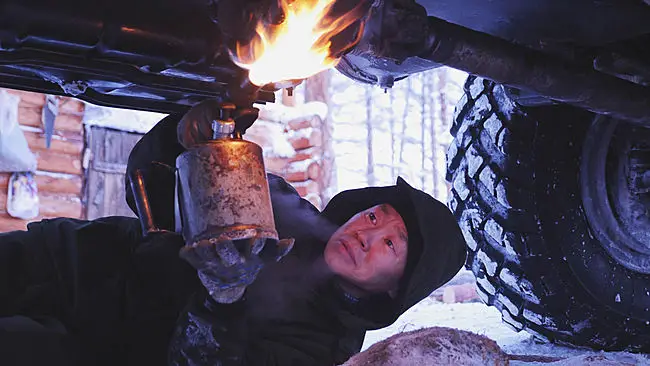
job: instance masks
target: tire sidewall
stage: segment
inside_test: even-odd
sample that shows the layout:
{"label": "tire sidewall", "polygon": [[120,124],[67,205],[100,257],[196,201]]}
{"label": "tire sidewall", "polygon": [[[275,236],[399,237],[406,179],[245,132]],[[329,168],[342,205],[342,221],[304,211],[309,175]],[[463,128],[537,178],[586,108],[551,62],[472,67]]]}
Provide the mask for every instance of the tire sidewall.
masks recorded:
{"label": "tire sidewall", "polygon": [[625,317],[623,321],[630,321],[631,317],[643,322],[650,321],[650,276],[631,271],[613,259],[591,232],[583,207],[580,183],[580,165],[584,144],[591,124],[594,119],[592,114],[565,107],[530,112],[540,120],[535,146],[536,166],[535,188],[538,199],[539,220],[543,235],[550,251],[557,253],[554,257],[566,261],[571,271],[589,296],[598,304]]}

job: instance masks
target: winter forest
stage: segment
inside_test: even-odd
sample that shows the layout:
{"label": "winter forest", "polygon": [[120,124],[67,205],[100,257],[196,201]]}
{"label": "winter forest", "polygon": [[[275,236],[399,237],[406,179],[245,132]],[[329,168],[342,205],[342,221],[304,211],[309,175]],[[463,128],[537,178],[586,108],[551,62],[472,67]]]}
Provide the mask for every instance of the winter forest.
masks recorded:
{"label": "winter forest", "polygon": [[[300,102],[316,100],[325,102],[329,108],[323,141],[325,154],[324,158],[331,160],[329,181],[323,185],[325,196],[330,197],[338,191],[366,186],[394,184],[399,175],[415,187],[421,188],[446,203],[447,189],[445,179],[445,153],[451,138],[449,131],[455,105],[461,96],[466,73],[448,68],[441,68],[414,75],[395,83],[392,89],[384,90],[376,86],[362,84],[351,80],[335,71],[316,76],[296,90],[296,97]],[[315,95],[314,90],[319,90],[318,83],[321,89],[326,92]]]}

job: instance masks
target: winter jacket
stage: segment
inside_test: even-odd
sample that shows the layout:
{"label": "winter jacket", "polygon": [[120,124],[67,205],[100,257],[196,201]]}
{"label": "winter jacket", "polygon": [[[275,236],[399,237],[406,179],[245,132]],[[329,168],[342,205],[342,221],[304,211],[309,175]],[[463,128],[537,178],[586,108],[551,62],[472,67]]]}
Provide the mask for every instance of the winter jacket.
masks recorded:
{"label": "winter jacket", "polygon": [[[206,312],[206,296],[194,270],[177,256],[182,243],[174,237],[143,242],[139,222],[133,218],[116,217],[87,221],[68,219],[47,220],[30,224],[27,231],[0,234],[0,318],[0,346],[3,364],[30,364],[29,359],[50,359],[50,354],[65,358],[65,364],[100,365],[162,365],[167,363],[170,339],[178,321],[181,326],[180,332],[192,332],[187,316],[205,315],[213,332],[209,347],[214,358],[209,358],[210,364],[273,365],[329,365],[342,362],[360,349],[365,329],[344,324],[337,313],[345,307],[345,300],[327,280],[317,284],[313,277],[306,276],[325,244],[300,225],[296,225],[295,215],[285,220],[280,212],[289,208],[317,214],[317,210],[303,199],[281,178],[272,177],[270,183],[278,231],[283,238],[291,234],[298,239],[294,251],[280,262],[265,268],[242,301],[228,305],[215,304]],[[16,330],[6,324],[15,323],[19,316],[41,325],[56,323],[57,332],[47,327]],[[184,350],[173,357],[181,365]],[[176,339],[175,351],[182,340]]]}
{"label": "winter jacket", "polygon": [[[462,235],[451,213],[439,202],[399,181],[395,187],[375,187],[342,192],[335,196],[321,213],[281,178],[269,174],[269,184],[276,228],[281,238],[293,237],[296,241],[293,250],[279,262],[266,265],[240,301],[230,304],[217,304],[210,300],[191,266],[178,257],[178,251],[184,244],[178,236],[168,233],[143,239],[138,219],[116,217],[87,221],[64,219],[46,220],[28,225],[28,231],[0,234],[0,365],[76,364],[83,365],[260,365],[332,365],[341,363],[360,350],[366,330],[382,328],[394,322],[398,316],[452,277],[462,266],[466,253]],[[345,294],[324,268],[322,256],[325,244],[335,228],[359,212],[397,195],[412,202],[423,243],[421,254],[395,299],[381,294],[358,299]],[[182,149],[176,138],[177,116],[171,116],[162,121],[139,142],[129,158],[129,169],[156,161],[170,166]],[[154,179],[148,187],[156,221],[172,229],[173,179]],[[132,197],[126,198],[133,207]]]}

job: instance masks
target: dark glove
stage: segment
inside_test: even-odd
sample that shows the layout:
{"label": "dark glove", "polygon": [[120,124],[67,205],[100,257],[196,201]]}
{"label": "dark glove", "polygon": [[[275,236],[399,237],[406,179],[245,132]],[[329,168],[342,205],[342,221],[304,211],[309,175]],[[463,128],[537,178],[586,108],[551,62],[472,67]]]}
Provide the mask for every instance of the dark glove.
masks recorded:
{"label": "dark glove", "polygon": [[251,240],[226,241],[204,244],[185,245],[180,251],[180,256],[192,265],[198,272],[198,276],[212,298],[219,303],[233,303],[241,298],[247,286],[253,283],[266,261],[278,261],[290,251],[294,244],[294,239],[283,239],[279,241],[268,239],[249,239]]}

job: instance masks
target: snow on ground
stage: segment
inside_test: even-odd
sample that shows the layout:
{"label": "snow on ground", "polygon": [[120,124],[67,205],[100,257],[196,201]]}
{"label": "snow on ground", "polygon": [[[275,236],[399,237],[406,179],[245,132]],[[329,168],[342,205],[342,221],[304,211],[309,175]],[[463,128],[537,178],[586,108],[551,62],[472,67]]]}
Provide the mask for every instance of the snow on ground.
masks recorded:
{"label": "snow on ground", "polygon": [[[363,351],[373,344],[398,333],[432,326],[449,327],[473,332],[487,337],[496,341],[505,353],[510,354],[552,356],[564,358],[582,355],[601,355],[605,353],[538,342],[527,332],[516,332],[501,321],[501,316],[498,310],[480,303],[468,303],[446,304],[436,301],[430,297],[425,299],[405,313],[391,326],[378,330],[367,332],[363,347]],[[638,365],[650,365],[650,355],[640,355],[621,352],[606,353],[608,359],[618,360],[621,364]],[[511,365],[530,365],[538,363],[528,363],[513,361]]]}
{"label": "snow on ground", "polygon": [[159,121],[167,115],[164,114],[116,108],[101,107],[87,103],[84,118],[85,125],[90,126],[96,126],[143,134],[147,132]]}

